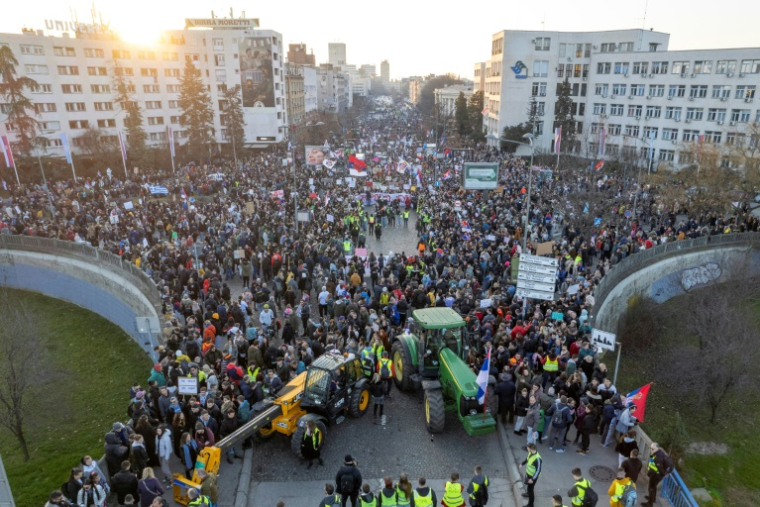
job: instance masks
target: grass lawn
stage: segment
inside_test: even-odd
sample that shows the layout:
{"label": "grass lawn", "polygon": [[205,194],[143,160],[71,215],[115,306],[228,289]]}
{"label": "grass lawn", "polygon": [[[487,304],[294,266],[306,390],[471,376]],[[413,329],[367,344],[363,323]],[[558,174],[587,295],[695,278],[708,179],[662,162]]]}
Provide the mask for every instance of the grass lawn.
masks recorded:
{"label": "grass lawn", "polygon": [[131,338],[115,325],[100,316],[72,304],[31,292],[9,291],[11,299],[31,309],[40,327],[44,360],[47,370],[54,372],[53,380],[30,390],[26,427],[31,459],[25,463],[16,439],[4,428],[0,428],[0,449],[16,503],[20,507],[44,505],[50,492],[67,480],[70,469],[87,453],[97,460],[103,455],[104,434],[110,430],[113,421],[125,421],[129,387],[136,381],[145,382],[150,373],[151,361]]}
{"label": "grass lawn", "polygon": [[[735,395],[723,403],[719,410],[715,423],[711,423],[709,406],[700,406],[698,401],[670,395],[667,386],[655,383],[651,388],[646,409],[646,421],[642,426],[649,436],[669,450],[672,446],[684,448],[691,442],[709,442],[726,444],[730,450],[725,455],[686,455],[675,453],[683,460],[677,466],[681,475],[690,488],[702,487],[708,489],[714,498],[713,502],[700,504],[706,507],[746,507],[758,505],[760,493],[760,441],[756,435],[760,427],[760,399],[756,394],[759,384],[743,396]],[[660,341],[655,350],[642,354],[627,353],[624,349],[617,386],[620,392],[626,392],[651,382],[655,378],[651,364],[652,353],[656,354],[660,347],[672,347],[684,338],[679,333],[676,323],[672,323],[665,334],[658,337]],[[760,306],[753,308],[757,321],[760,326]],[[607,358],[608,362],[614,364],[614,360]]]}

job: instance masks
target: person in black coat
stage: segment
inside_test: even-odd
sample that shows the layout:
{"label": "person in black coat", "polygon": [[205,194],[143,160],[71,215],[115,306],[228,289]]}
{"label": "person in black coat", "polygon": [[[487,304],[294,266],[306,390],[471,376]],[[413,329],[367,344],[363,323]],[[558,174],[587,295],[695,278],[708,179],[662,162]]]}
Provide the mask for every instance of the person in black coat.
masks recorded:
{"label": "person in black coat", "polygon": [[122,445],[117,434],[110,432],[105,435],[105,454],[109,476],[115,475],[121,468],[122,461],[127,457],[129,449],[124,445]]}
{"label": "person in black coat", "polygon": [[513,424],[515,412],[514,408],[515,406],[516,387],[509,373],[502,373],[499,377],[500,382],[499,382],[494,389],[494,393],[499,397],[499,416],[500,414],[502,424],[507,425],[507,415],[509,415],[509,424]]}
{"label": "person in black coat", "polygon": [[82,487],[83,483],[83,471],[78,468],[72,468],[70,474],[68,481],[64,485],[62,492],[65,497],[75,502],[79,491]]}
{"label": "person in black coat", "polygon": [[525,417],[526,417],[529,406],[528,390],[527,387],[523,387],[520,393],[517,397],[515,407],[515,414],[517,418],[514,428],[515,434],[522,434],[527,430],[523,429]]}
{"label": "person in black coat", "polygon": [[126,460],[122,462],[120,471],[111,477],[111,491],[117,495],[118,503],[120,504],[124,504],[126,495],[131,494],[136,500],[139,498],[138,493],[138,479],[136,475],[130,471],[130,462]]}
{"label": "person in black coat", "polygon": [[[231,407],[227,409],[226,414],[219,428],[219,435],[222,439],[232,434],[238,429],[239,425],[235,410],[235,409]],[[233,463],[233,458],[238,457],[236,446],[231,446],[227,451],[227,459],[228,463]]]}
{"label": "person in black coat", "polygon": [[359,492],[362,485],[362,476],[353,457],[349,454],[344,457],[344,465],[337,471],[335,479],[336,489],[342,496],[342,507],[346,507],[347,499],[351,498],[352,507],[356,507]]}

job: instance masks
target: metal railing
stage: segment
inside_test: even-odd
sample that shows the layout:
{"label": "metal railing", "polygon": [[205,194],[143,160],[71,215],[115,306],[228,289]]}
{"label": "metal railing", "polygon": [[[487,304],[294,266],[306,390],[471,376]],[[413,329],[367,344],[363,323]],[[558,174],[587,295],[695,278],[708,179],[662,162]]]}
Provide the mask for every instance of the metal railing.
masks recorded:
{"label": "metal railing", "polygon": [[661,495],[670,502],[673,507],[699,507],[699,505],[692,495],[680,476],[676,470],[675,470],[665,478],[662,483],[662,488]]}

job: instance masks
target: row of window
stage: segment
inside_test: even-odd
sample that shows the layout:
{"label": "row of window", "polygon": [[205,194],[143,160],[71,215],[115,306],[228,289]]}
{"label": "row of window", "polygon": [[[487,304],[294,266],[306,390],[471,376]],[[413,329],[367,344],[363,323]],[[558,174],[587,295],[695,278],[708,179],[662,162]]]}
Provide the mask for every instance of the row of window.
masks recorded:
{"label": "row of window", "polygon": [[[44,113],[57,112],[57,105],[54,103],[43,103],[37,102],[33,104],[37,114]],[[67,102],[64,109],[68,112],[76,112],[87,111],[86,103],[82,102]],[[93,102],[94,111],[111,111],[115,110],[113,102]],[[162,101],[145,101],[145,110],[153,110],[162,109]],[[179,100],[168,100],[168,109],[179,109]],[[8,104],[0,104],[0,112],[7,113]]]}
{"label": "row of window", "polygon": [[[654,106],[630,105],[626,106],[622,104],[609,104],[609,116],[623,116],[627,108],[627,116],[639,118],[643,115],[647,118],[662,118],[663,106]],[[751,117],[751,109],[731,109],[729,117],[730,122],[737,123],[746,123],[750,121]],[[712,108],[708,108],[707,121],[724,122],[728,113],[728,109]],[[704,108],[686,108],[685,121],[700,121],[704,119]],[[682,112],[684,108],[680,107],[664,107],[664,118],[679,121],[682,119]],[[607,115],[608,111],[607,104],[603,103],[594,103],[592,109],[593,115]],[[760,121],[760,109],[755,114],[755,122]]]}
{"label": "row of window", "polygon": [[[633,66],[628,62],[597,62],[597,74],[630,74],[667,74],[670,65],[670,73],[683,75],[698,74],[720,74],[733,75],[737,70],[738,60],[718,60],[713,67],[712,60],[698,60],[694,61],[673,61],[671,66],[668,61],[654,62],[633,62]],[[745,59],[740,61],[739,70],[740,74],[760,74],[760,59]]]}
{"label": "row of window", "polygon": [[[42,45],[22,44],[20,48],[21,55],[26,55],[41,56],[45,55],[45,49]],[[71,57],[76,57],[76,51],[74,47],[57,46],[53,46],[53,53],[56,56]],[[103,49],[99,48],[84,48],[84,56],[88,58],[105,58],[105,53]],[[137,58],[141,60],[156,60],[156,52],[152,51],[137,51]],[[161,59],[165,61],[179,61],[179,54],[176,52],[161,52]],[[114,50],[112,54],[114,58],[121,58],[130,59],[130,51],[126,50]]]}
{"label": "row of window", "polygon": [[[599,95],[604,97],[609,94],[622,96],[628,94],[632,96],[640,96],[661,97],[665,96],[665,85],[648,85],[648,94],[646,90],[647,85],[643,84],[633,84],[629,85],[622,83],[615,83],[611,85],[603,83],[595,84],[595,95]],[[757,87],[756,85],[740,85],[736,87],[734,95],[735,99],[751,100],[755,98]],[[731,97],[731,85],[712,85],[711,99],[727,99]],[[709,89],[708,85],[691,85],[687,88],[689,92],[688,97],[693,99],[700,98],[707,98]],[[668,85],[668,97],[686,97],[687,85]]]}
{"label": "row of window", "polygon": [[[606,135],[613,136],[640,137],[645,140],[656,139],[660,138],[664,141],[703,142],[718,144],[722,142],[724,137],[724,133],[720,131],[711,131],[707,130],[702,134],[700,130],[686,129],[679,131],[679,129],[663,128],[661,133],[659,127],[644,127],[642,128],[638,125],[628,125],[622,126],[618,124],[608,124],[604,130]],[[725,137],[727,144],[736,144],[743,143],[746,137],[745,133],[731,132],[726,132]],[[603,125],[598,123],[591,124],[591,134],[598,134],[602,131]],[[606,148],[614,145],[606,144]]]}
{"label": "row of window", "polygon": [[[35,64],[27,64],[24,66],[26,75],[49,75],[49,70],[47,65]],[[80,75],[79,66],[57,66],[57,71],[58,75]],[[87,75],[92,76],[108,76],[108,71],[107,67],[99,66],[87,66]],[[142,77],[158,77],[158,69],[154,68],[141,68],[140,71]],[[119,76],[134,76],[134,72],[132,68],[116,67],[115,74]],[[164,69],[164,77],[170,77],[179,78],[181,71],[178,69]]]}

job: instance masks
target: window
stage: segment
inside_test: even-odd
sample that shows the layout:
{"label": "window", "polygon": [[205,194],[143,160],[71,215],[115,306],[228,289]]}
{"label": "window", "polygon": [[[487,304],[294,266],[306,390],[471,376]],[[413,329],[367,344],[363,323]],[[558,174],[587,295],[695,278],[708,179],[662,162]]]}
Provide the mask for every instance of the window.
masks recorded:
{"label": "window", "polygon": [[84,129],[88,128],[88,121],[86,120],[73,120],[69,121],[69,128],[72,129]]}
{"label": "window", "polygon": [[660,118],[661,116],[661,109],[663,109],[659,106],[647,106],[646,113],[646,117],[649,118]]}
{"label": "window", "polygon": [[104,53],[103,49],[95,48],[86,48],[85,47],[84,52],[85,57],[90,58],[104,58]]}
{"label": "window", "polygon": [[727,99],[730,97],[730,93],[731,87],[728,85],[714,85],[713,87],[712,98],[718,98]]}
{"label": "window", "polygon": [[167,136],[165,132],[159,132],[155,133],[150,133],[148,138],[152,141],[165,141]]}
{"label": "window", "polygon": [[72,57],[76,56],[75,49],[72,47],[54,47],[54,55],[59,56]]}
{"label": "window", "polygon": [[178,69],[165,69],[165,77],[179,78],[180,76],[180,70]]}
{"label": "window", "polygon": [[634,49],[634,43],[632,42],[624,42],[626,43],[621,43],[619,46],[619,51],[622,52],[632,52]]}
{"label": "window", "polygon": [[614,73],[617,74],[628,74],[629,72],[629,63],[627,62],[615,62],[614,67]]}
{"label": "window", "polygon": [[552,40],[548,37],[539,37],[535,39],[535,50],[538,51],[549,51],[550,49],[550,40]]}
{"label": "window", "polygon": [[215,65],[218,66],[224,66],[226,65],[225,60],[225,55],[223,54],[216,54],[214,55]]}
{"label": "window", "polygon": [[224,49],[224,40],[220,38],[217,38],[213,39],[213,47],[214,51],[223,51]]}
{"label": "window", "polygon": [[85,111],[86,109],[85,103],[81,103],[77,102],[79,103],[66,103],[65,106],[66,111],[70,112]]}
{"label": "window", "polygon": [[143,60],[155,60],[155,52],[151,51],[138,51],[138,59]]}
{"label": "window", "polygon": [[171,116],[170,119],[170,123],[173,124],[179,124],[180,122],[180,116]]}
{"label": "window", "polygon": [[165,61],[178,61],[178,53],[174,52],[163,52],[162,55],[162,59]]}
{"label": "window", "polygon": [[609,124],[608,126],[607,133],[610,135],[617,136],[621,134],[621,125],[617,124]]}
{"label": "window", "polygon": [[579,94],[579,83],[573,83],[572,86],[570,95],[573,96],[578,96]]}
{"label": "window", "polygon": [[564,66],[563,64],[559,64],[557,68],[557,77],[559,78],[563,78],[564,76]]}
{"label": "window", "polygon": [[610,115],[615,116],[622,116],[624,112],[624,105],[622,104],[611,104],[610,111]]}
{"label": "window", "polygon": [[612,89],[612,94],[615,95],[625,95],[626,93],[627,85],[625,84],[613,84]]}
{"label": "window", "polygon": [[177,100],[169,100],[168,103],[168,107],[174,109],[179,108],[179,101]]}
{"label": "window", "polygon": [[652,62],[651,69],[651,73],[654,74],[667,74],[668,70],[668,62]]}
{"label": "window", "polygon": [[91,85],[91,89],[92,93],[99,94],[105,94],[110,93],[110,85]]}
{"label": "window", "polygon": [[21,45],[20,50],[22,55],[32,55],[41,56],[45,54],[43,46],[35,45]]}
{"label": "window", "polygon": [[664,85],[649,85],[649,96],[656,97],[664,97],[665,87]]}
{"label": "window", "polygon": [[114,59],[130,59],[130,51],[126,50],[112,50],[112,55]]}
{"label": "window", "polygon": [[46,75],[49,73],[47,65],[25,65],[25,73],[29,75],[34,75],[36,74],[41,75]]}
{"label": "window", "polygon": [[79,75],[78,67],[76,66],[58,66],[57,69],[59,75]]}
{"label": "window", "polygon": [[106,76],[108,75],[106,67],[89,67],[87,69],[88,71],[88,75],[93,76]]}
{"label": "window", "polygon": [[146,109],[160,109],[161,107],[161,101],[146,101]]}
{"label": "window", "polygon": [[684,85],[670,85],[669,88],[669,97],[683,97],[685,96],[686,86]]}
{"label": "window", "polygon": [[675,160],[675,152],[674,150],[670,150],[660,149],[659,152],[659,160],[667,162],[671,162]]}
{"label": "window", "polygon": [[694,74],[712,74],[712,61],[694,61]]}
{"label": "window", "polygon": [[609,88],[609,84],[596,84],[595,87],[595,95],[602,95],[604,96],[608,95]]}
{"label": "window", "polygon": [[39,125],[41,130],[44,131],[55,131],[60,130],[60,122],[56,121],[51,121],[49,122],[40,122]]}
{"label": "window", "polygon": [[707,97],[707,93],[708,87],[707,85],[692,85],[690,88],[690,98],[703,98]]}
{"label": "window", "polygon": [[711,108],[708,111],[707,121],[712,121],[725,122],[726,110],[727,109]]}
{"label": "window", "polygon": [[633,67],[633,74],[648,74],[648,66],[649,66],[648,62],[634,62]]}
{"label": "window", "polygon": [[574,65],[573,73],[573,77],[576,78],[580,78],[581,76],[581,72],[582,66],[581,64],[578,64]]}
{"label": "window", "polygon": [[534,60],[533,77],[548,77],[548,64],[549,64],[548,60]]}
{"label": "window", "polygon": [[36,113],[52,112],[56,112],[57,109],[56,104],[52,103],[34,103],[34,108]]}
{"label": "window", "polygon": [[116,127],[116,123],[115,119],[98,119],[97,122],[98,127],[101,128]]}
{"label": "window", "polygon": [[533,82],[532,85],[532,96],[546,96],[547,83],[545,82]]}
{"label": "window", "polygon": [[588,78],[589,70],[589,64],[583,64],[582,77],[584,78]]}
{"label": "window", "polygon": [[679,163],[684,164],[689,164],[693,163],[694,158],[694,154],[690,151],[682,151],[680,152],[679,153]]}
{"label": "window", "polygon": [[614,43],[602,43],[600,49],[601,52],[604,53],[614,52],[616,49],[616,44]]}
{"label": "window", "polygon": [[68,85],[70,84],[66,84],[62,85],[62,92],[66,94],[81,93],[82,93],[82,86],[78,84]]}
{"label": "window", "polygon": [[36,84],[38,85],[33,85],[31,88],[31,93],[37,94],[40,93],[52,93],[52,85],[48,84]]}
{"label": "window", "polygon": [[716,67],[716,74],[726,74],[731,73],[731,74],[735,73],[736,69],[736,60],[718,60]]}
{"label": "window", "polygon": [[560,58],[564,58],[566,55],[566,44],[564,43],[560,43],[559,46],[559,56]]}
{"label": "window", "polygon": [[703,119],[703,108],[690,108],[692,107],[686,109],[686,120],[698,121]]}
{"label": "window", "polygon": [[639,137],[640,129],[638,125],[626,125],[625,128],[625,136],[634,137]]}
{"label": "window", "polygon": [[109,102],[94,102],[94,107],[96,111],[112,111],[113,109],[113,103]]}
{"label": "window", "polygon": [[756,85],[743,85],[741,86],[737,86],[735,97],[737,99],[752,99],[755,97]]}
{"label": "window", "polygon": [[673,141],[678,139],[678,129],[664,128],[663,127],[662,138],[664,140]]}
{"label": "window", "polygon": [[681,114],[682,108],[680,107],[666,107],[666,113],[665,118],[667,119],[680,120],[681,118]]}
{"label": "window", "polygon": [[178,93],[180,92],[180,88],[179,85],[167,85],[167,93]]}
{"label": "window", "polygon": [[192,62],[199,61],[199,54],[193,53],[189,53],[185,54],[185,60],[188,61]]}
{"label": "window", "polygon": [[545,112],[545,102],[537,102],[537,115],[540,116],[544,116]]}
{"label": "window", "polygon": [[141,68],[141,76],[146,77],[157,77],[157,69],[153,68]]}
{"label": "window", "polygon": [[596,115],[602,115],[606,114],[606,104],[602,103],[594,103],[593,108],[593,114]]}
{"label": "window", "polygon": [[536,122],[535,135],[538,136],[543,135],[544,123],[543,121],[538,121]]}
{"label": "window", "polygon": [[159,93],[159,85],[143,85],[144,93]]}
{"label": "window", "polygon": [[706,131],[704,140],[709,143],[718,144],[721,142],[722,138],[722,133],[718,131]]}
{"label": "window", "polygon": [[735,145],[742,146],[744,143],[744,135],[742,134],[737,135],[737,132],[728,132],[726,136],[726,145]]}
{"label": "window", "polygon": [[688,130],[688,129],[683,131],[682,139],[684,142],[688,142],[697,141],[699,137],[699,131],[697,130]]}
{"label": "window", "polygon": [[684,75],[689,73],[690,66],[690,62],[686,61],[677,61],[673,62],[672,71],[673,74],[679,74]]}
{"label": "window", "polygon": [[610,74],[611,68],[611,63],[607,62],[603,63],[601,62],[597,64],[597,74]]}
{"label": "window", "polygon": [[136,91],[136,87],[135,85],[130,83],[126,85],[126,88],[129,93],[135,93]]}
{"label": "window", "polygon": [[635,117],[640,118],[642,114],[643,108],[643,106],[639,105],[629,105],[628,107],[628,111],[627,115],[630,117]]}
{"label": "window", "polygon": [[601,123],[592,123],[590,133],[593,134],[597,134],[599,131],[603,126],[603,124]]}
{"label": "window", "polygon": [[731,109],[731,121],[734,122],[745,123],[749,121],[750,117],[750,110],[746,109]]}
{"label": "window", "polygon": [[741,67],[741,73],[746,74],[755,74],[760,73],[760,58],[755,60],[742,60]]}
{"label": "window", "polygon": [[646,139],[657,139],[658,133],[658,128],[656,127],[644,127],[643,132],[643,137]]}
{"label": "window", "polygon": [[132,68],[116,67],[115,66],[114,72],[116,76],[134,76],[134,71]]}
{"label": "window", "polygon": [[225,82],[227,78],[226,73],[226,69],[215,69],[215,74],[217,83],[218,82]]}
{"label": "window", "polygon": [[582,44],[576,44],[576,49],[575,54],[576,58],[582,58],[583,56],[583,51],[584,45]]}
{"label": "window", "polygon": [[164,118],[162,117],[148,117],[148,125],[154,126],[157,125],[163,125],[164,123]]}
{"label": "window", "polygon": [[619,146],[616,144],[608,144],[610,143],[606,144],[605,149],[606,154],[613,157],[617,157],[619,153]]}
{"label": "window", "polygon": [[631,85],[631,95],[636,96],[644,96],[645,94],[645,85],[643,84],[633,84],[635,85]]}

